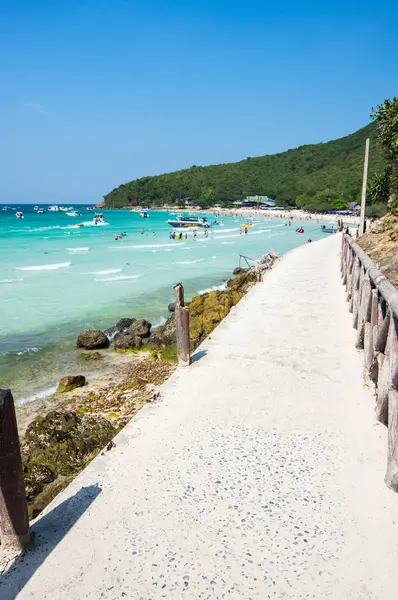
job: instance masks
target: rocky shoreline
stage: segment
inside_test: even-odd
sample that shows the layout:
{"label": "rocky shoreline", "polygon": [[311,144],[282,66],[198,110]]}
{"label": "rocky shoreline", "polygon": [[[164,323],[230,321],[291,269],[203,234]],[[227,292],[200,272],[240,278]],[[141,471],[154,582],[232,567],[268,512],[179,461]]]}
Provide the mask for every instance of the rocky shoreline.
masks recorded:
{"label": "rocky shoreline", "polygon": [[[18,411],[18,418],[26,492],[30,518],[35,518],[45,507],[99,452],[110,451],[114,444],[113,438],[124,426],[146,403],[160,400],[159,387],[176,368],[176,330],[173,305],[169,305],[171,315],[164,324],[153,329],[150,323],[143,319],[123,318],[113,327],[103,331],[95,330],[81,332],[76,343],[86,360],[102,360],[104,349],[112,348],[124,357],[113,372],[88,384],[82,375],[70,375],[61,380],[56,394]],[[278,259],[278,254],[270,250],[254,267],[234,269],[234,277],[226,282],[224,289],[212,291],[195,297],[186,305],[190,315],[190,336],[192,353],[247,292]]]}

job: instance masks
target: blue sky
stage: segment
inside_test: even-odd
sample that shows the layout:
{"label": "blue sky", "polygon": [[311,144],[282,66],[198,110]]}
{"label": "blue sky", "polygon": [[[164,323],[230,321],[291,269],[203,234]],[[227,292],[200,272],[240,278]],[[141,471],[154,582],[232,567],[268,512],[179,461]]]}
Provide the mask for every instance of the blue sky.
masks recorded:
{"label": "blue sky", "polygon": [[86,0],[1,0],[0,11],[0,202],[94,202],[121,183],[139,177],[197,165],[233,161],[252,156],[274,153],[306,143],[327,141],[353,132],[367,123],[372,106],[397,93],[398,71],[398,2],[334,1],[282,0],[278,2],[219,0],[182,1]]}

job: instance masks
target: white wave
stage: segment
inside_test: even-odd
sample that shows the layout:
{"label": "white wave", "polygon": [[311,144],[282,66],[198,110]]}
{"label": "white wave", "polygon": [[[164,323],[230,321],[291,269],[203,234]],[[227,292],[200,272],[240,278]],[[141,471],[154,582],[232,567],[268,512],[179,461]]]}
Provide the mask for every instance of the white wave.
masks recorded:
{"label": "white wave", "polygon": [[212,256],[212,259],[215,259],[213,260],[217,259],[217,256]]}
{"label": "white wave", "polygon": [[21,282],[25,281],[22,279],[24,278],[19,278],[17,279],[8,279],[0,280],[0,284],[7,284]]}
{"label": "white wave", "polygon": [[38,348],[36,347],[32,347],[34,348],[29,348],[19,352],[17,352],[17,356],[21,356],[25,354],[30,354],[38,352]]}
{"label": "white wave", "polygon": [[221,242],[221,245],[231,245],[234,243],[232,242]]}
{"label": "white wave", "polygon": [[56,270],[68,267],[72,264],[69,262],[65,263],[49,264],[36,266],[22,267],[16,268],[16,270],[29,271],[37,271],[52,270]]}
{"label": "white wave", "polygon": [[226,289],[226,285],[225,283],[218,286],[214,286],[206,288],[202,290],[199,290],[198,293],[200,295],[211,292],[212,291],[221,291]]}
{"label": "white wave", "polygon": [[[261,230],[256,230],[254,231],[250,229],[247,235],[256,235],[264,233],[268,233],[272,230],[271,229]],[[218,236],[217,239],[223,239],[241,237],[246,237],[246,235],[244,234],[232,234],[234,235]]]}
{"label": "white wave", "polygon": [[31,396],[18,400],[16,403],[17,406],[22,406],[36,400],[44,398],[51,395],[56,392],[57,388],[56,386],[55,386]]}
{"label": "white wave", "polygon": [[153,324],[153,328],[155,328],[165,324],[167,322],[167,318],[163,316],[161,317],[160,317],[158,321],[157,321]]}
{"label": "white wave", "polygon": [[142,275],[134,275],[130,276],[126,275],[122,275],[118,276],[112,277],[107,278],[95,279],[96,282],[107,282],[118,281],[136,279],[144,276]]}
{"label": "white wave", "polygon": [[118,269],[110,269],[97,271],[85,273],[85,274],[96,275],[105,275],[118,273],[122,272],[122,269],[120,268],[116,268]]}
{"label": "white wave", "polygon": [[90,248],[88,247],[82,247],[80,248],[65,248],[70,252],[86,252],[90,250]]}
{"label": "white wave", "polygon": [[174,263],[174,264],[179,265],[183,265],[199,263],[204,261],[206,259],[202,258],[200,259],[189,261],[179,261]]}
{"label": "white wave", "polygon": [[238,228],[232,228],[232,229],[214,230],[212,231],[215,233],[226,233],[236,231],[240,229]]}
{"label": "white wave", "polygon": [[170,246],[175,247],[177,242],[178,246],[184,245],[185,242],[181,241],[176,242],[164,244],[153,244],[135,245],[129,246],[131,245],[124,245],[124,244],[117,246],[108,246],[108,249],[114,249],[112,250],[123,249],[148,249],[170,247]]}

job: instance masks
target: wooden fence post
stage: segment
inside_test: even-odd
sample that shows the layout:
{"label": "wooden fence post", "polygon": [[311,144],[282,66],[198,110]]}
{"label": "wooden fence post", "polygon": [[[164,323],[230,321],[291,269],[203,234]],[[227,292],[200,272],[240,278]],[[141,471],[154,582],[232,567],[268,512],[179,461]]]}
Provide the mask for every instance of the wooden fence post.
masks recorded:
{"label": "wooden fence post", "polygon": [[15,410],[13,397],[10,390],[0,389],[0,539],[2,548],[21,551],[30,543],[29,522],[23,474],[19,440]]}
{"label": "wooden fence post", "polygon": [[182,284],[178,284],[174,287],[175,297],[175,310],[176,326],[177,352],[178,364],[181,366],[190,366],[190,347],[189,324],[189,311],[184,306],[184,289]]}

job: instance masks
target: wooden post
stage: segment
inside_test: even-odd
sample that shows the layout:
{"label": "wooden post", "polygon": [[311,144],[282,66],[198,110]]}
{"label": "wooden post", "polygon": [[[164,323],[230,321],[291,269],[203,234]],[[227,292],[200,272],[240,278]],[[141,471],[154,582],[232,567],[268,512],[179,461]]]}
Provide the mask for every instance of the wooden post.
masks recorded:
{"label": "wooden post", "polygon": [[365,230],[365,218],[366,202],[367,180],[368,172],[369,150],[369,145],[370,141],[368,137],[366,140],[365,149],[364,167],[363,174],[363,183],[362,188],[361,207],[360,220],[359,231],[359,235],[364,234]]}
{"label": "wooden post", "polygon": [[190,348],[189,325],[189,311],[184,306],[184,289],[182,284],[178,284],[174,287],[175,297],[175,310],[176,326],[177,352],[178,364],[181,366],[190,366]]}
{"label": "wooden post", "polygon": [[0,531],[1,547],[19,551],[23,549],[30,543],[29,524],[19,440],[14,403],[13,397],[10,390],[0,389]]}

